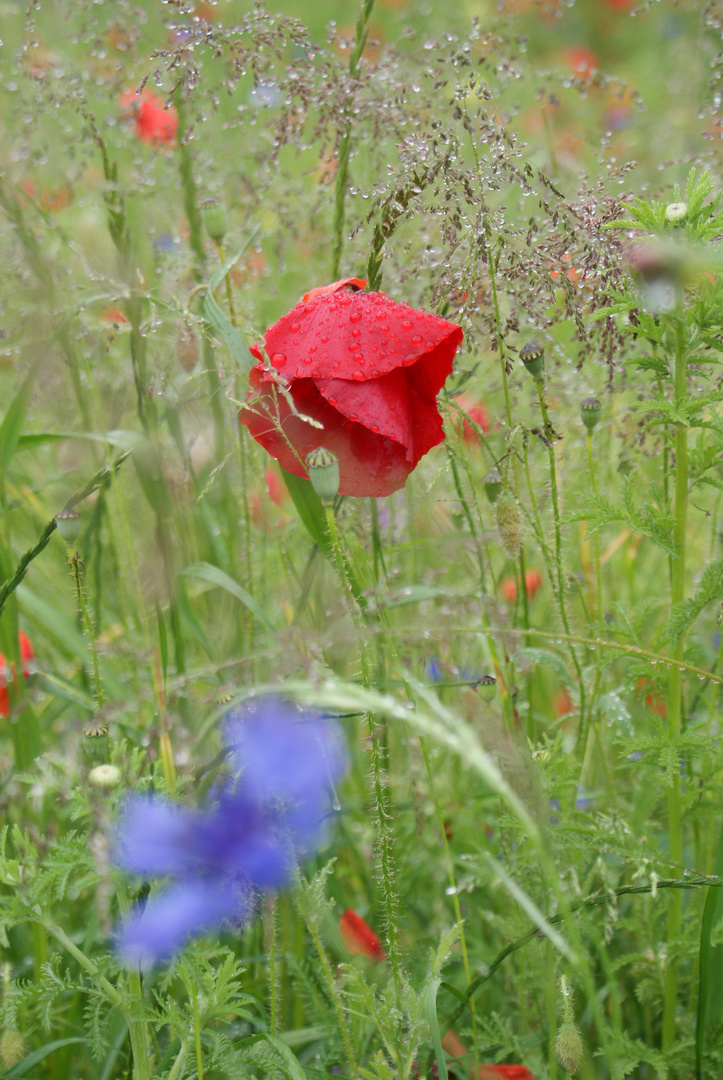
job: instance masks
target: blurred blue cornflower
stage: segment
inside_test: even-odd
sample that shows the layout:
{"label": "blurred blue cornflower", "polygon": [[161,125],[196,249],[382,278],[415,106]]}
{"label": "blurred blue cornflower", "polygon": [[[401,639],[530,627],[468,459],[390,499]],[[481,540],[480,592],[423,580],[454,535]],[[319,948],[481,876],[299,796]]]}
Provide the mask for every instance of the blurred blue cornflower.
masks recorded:
{"label": "blurred blue cornflower", "polygon": [[131,915],[117,934],[116,948],[123,962],[147,967],[169,956],[196,934],[229,921],[239,925],[250,915],[256,889],[280,889],[288,883],[297,860],[320,844],[330,805],[329,790],[345,769],[346,755],[338,727],[315,714],[303,713],[281,700],[272,699],[230,714],[224,734],[231,761],[240,767],[240,777],[217,788],[213,803],[203,810],[191,810],[151,796],[136,796],[128,800],[118,827],[115,860],[121,868],[144,877],[170,876],[174,883]]}

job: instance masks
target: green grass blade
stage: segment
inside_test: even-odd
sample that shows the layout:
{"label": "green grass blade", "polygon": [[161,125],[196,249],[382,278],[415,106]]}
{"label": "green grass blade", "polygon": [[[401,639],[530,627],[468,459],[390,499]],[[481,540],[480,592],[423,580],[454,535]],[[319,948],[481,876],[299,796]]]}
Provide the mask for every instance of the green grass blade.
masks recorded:
{"label": "green grass blade", "polygon": [[248,608],[257,619],[271,634],[275,634],[275,628],[258,603],[250,593],[219,568],[205,562],[197,562],[181,571],[184,575],[198,579],[223,589],[235,597]]}
{"label": "green grass blade", "polygon": [[[723,890],[709,886],[701,923],[699,962],[699,973],[700,977],[696,1026],[695,1054],[696,1058],[696,1080],[703,1080],[703,1056],[706,1040],[706,1027],[709,1017],[720,1017],[723,1006],[723,946],[712,944],[712,932],[723,915]],[[723,875],[723,827],[719,839],[714,872],[718,876]]]}
{"label": "green grass blade", "polygon": [[73,1044],[82,1044],[86,1042],[85,1038],[77,1037],[70,1037],[49,1043],[28,1055],[19,1063],[3,1075],[2,1080],[18,1080],[23,1077],[30,1076],[39,1076],[35,1068],[51,1054],[64,1047]]}
{"label": "green grass blade", "polygon": [[442,1046],[436,1003],[437,992],[441,983],[441,979],[433,979],[425,994],[423,1007],[425,1017],[429,1025],[439,1077],[447,1080],[448,1074],[445,1055]]}

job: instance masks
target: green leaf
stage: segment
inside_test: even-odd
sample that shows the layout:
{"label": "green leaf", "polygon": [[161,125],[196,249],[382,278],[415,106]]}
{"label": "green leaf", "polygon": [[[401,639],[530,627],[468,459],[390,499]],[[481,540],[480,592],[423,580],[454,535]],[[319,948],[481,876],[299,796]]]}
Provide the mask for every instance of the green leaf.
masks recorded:
{"label": "green leaf", "polygon": [[574,685],[574,679],[568,667],[561,657],[553,651],[536,647],[524,647],[519,650],[521,656],[527,659],[532,664],[552,667],[566,686],[570,687]]}
{"label": "green leaf", "polygon": [[320,499],[309,480],[295,475],[281,468],[282,476],[300,518],[314,543],[328,559],[333,559],[333,554],[331,542],[328,531],[325,512]]}
{"label": "green leaf", "polygon": [[[699,963],[699,990],[696,1026],[696,1038],[695,1047],[697,1080],[703,1080],[702,1063],[706,1037],[706,1025],[709,1017],[717,1022],[723,1009],[723,945],[712,945],[712,931],[723,916],[723,889],[716,887],[709,887],[702,918],[701,925]],[[719,877],[723,876],[723,828],[721,828],[718,844],[714,873]]]}
{"label": "green leaf", "polygon": [[219,568],[205,562],[197,562],[181,571],[184,575],[198,579],[223,589],[238,599],[257,619],[271,634],[275,634],[275,628],[257,601],[252,597],[250,593]]}
{"label": "green leaf", "polygon": [[257,362],[251,353],[242,336],[220,307],[215,298],[214,293],[230,271],[246,250],[257,233],[257,228],[237,253],[218,268],[209,281],[204,300],[203,309],[204,316],[246,375]]}
{"label": "green leaf", "polygon": [[84,1044],[86,1040],[80,1037],[70,1037],[49,1043],[28,1055],[20,1062],[2,1076],[2,1080],[18,1080],[29,1075],[37,1077],[38,1071],[34,1071],[38,1065],[54,1052],[66,1046],[76,1044]]}
{"label": "green leaf", "polygon": [[437,992],[442,980],[438,978],[431,981],[424,996],[423,1011],[430,1028],[432,1042],[439,1076],[447,1080],[448,1074],[445,1055],[442,1046],[436,1003]]}
{"label": "green leaf", "polygon": [[18,445],[35,379],[37,362],[31,369],[9,406],[0,427],[0,481],[6,475],[12,458]]}
{"label": "green leaf", "polygon": [[252,1051],[256,1047],[264,1048],[270,1050],[276,1067],[290,1080],[307,1080],[307,1076],[299,1061],[285,1042],[281,1039],[266,1033],[251,1036],[241,1041],[240,1046],[247,1047]]}

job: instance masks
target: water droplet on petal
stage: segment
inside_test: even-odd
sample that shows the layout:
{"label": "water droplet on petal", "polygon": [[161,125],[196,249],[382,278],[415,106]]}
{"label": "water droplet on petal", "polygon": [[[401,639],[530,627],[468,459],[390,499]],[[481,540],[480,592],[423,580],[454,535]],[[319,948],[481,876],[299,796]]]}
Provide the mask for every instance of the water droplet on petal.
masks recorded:
{"label": "water droplet on petal", "polygon": [[323,345],[324,344],[328,343],[329,339],[327,335],[321,335],[320,337],[320,341]]}
{"label": "water droplet on petal", "polygon": [[425,343],[425,348],[428,349],[433,349],[435,344],[432,340],[427,340]]}
{"label": "water droplet on petal", "polygon": [[352,332],[352,337],[356,338],[357,339],[361,337],[361,331],[357,328],[355,328]]}
{"label": "water droplet on petal", "polygon": [[361,321],[362,315],[360,311],[353,311],[350,316],[350,321],[356,323]]}
{"label": "water droplet on petal", "polygon": [[290,327],[291,332],[294,333],[298,332],[300,328],[300,323],[298,322],[293,322]]}
{"label": "water droplet on petal", "polygon": [[387,353],[385,350],[381,350],[379,355],[381,359],[385,359],[387,357]]}
{"label": "water droplet on petal", "polygon": [[305,357],[304,362],[306,365],[310,365],[313,361],[313,357],[312,356],[309,356]]}
{"label": "water droplet on petal", "polygon": [[364,373],[361,371],[354,371],[352,378],[356,381],[364,381],[365,377]]}
{"label": "water droplet on petal", "polygon": [[378,426],[374,425],[372,425],[370,429],[373,433],[377,433],[380,431],[379,430]]}
{"label": "water droplet on petal", "polygon": [[384,324],[379,327],[380,331],[384,333],[388,332],[389,328],[388,324]]}
{"label": "water droplet on petal", "polygon": [[271,360],[273,365],[277,367],[281,366],[285,363],[287,359],[286,354],[279,352],[272,355]]}
{"label": "water droplet on petal", "polygon": [[352,341],[347,346],[348,350],[353,352],[357,350],[358,348],[358,343],[354,341]]}
{"label": "water droplet on petal", "polygon": [[340,368],[340,366],[339,362],[334,362],[332,366],[332,370],[337,372]]}
{"label": "water droplet on petal", "polygon": [[311,373],[311,377],[314,378],[321,378],[320,372],[316,371],[312,371]]}
{"label": "water droplet on petal", "polygon": [[317,350],[317,346],[315,345],[311,345],[309,349],[309,350],[311,353],[315,353]]}
{"label": "water droplet on petal", "polygon": [[415,345],[421,344],[423,338],[419,335],[414,335],[411,339],[411,343]]}
{"label": "water droplet on petal", "polygon": [[336,406],[337,402],[337,399],[333,398],[328,398],[330,399],[327,399],[330,406]]}
{"label": "water droplet on petal", "polygon": [[362,353],[356,353],[354,357],[354,361],[360,364],[364,364],[365,360],[365,359]]}
{"label": "water droplet on petal", "polygon": [[339,296],[339,304],[346,307],[350,305],[352,301],[350,296],[343,294]]}
{"label": "water droplet on petal", "polygon": [[410,366],[416,362],[418,358],[417,355],[411,353],[404,357],[402,364],[404,366]]}
{"label": "water droplet on petal", "polygon": [[354,422],[358,420],[358,415],[355,413],[351,413],[349,417],[350,420]]}
{"label": "water droplet on petal", "polygon": [[405,318],[402,322],[402,327],[404,330],[408,330],[412,328],[412,324],[410,320]]}
{"label": "water droplet on petal", "polygon": [[385,318],[385,314],[382,309],[378,309],[375,314],[376,319],[378,320],[382,320]]}

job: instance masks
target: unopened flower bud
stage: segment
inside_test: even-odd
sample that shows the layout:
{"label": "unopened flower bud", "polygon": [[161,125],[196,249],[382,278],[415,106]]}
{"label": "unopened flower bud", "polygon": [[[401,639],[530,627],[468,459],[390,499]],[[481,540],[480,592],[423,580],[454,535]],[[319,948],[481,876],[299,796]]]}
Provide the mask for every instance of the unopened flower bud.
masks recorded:
{"label": "unopened flower bud", "polygon": [[582,400],[580,404],[580,415],[583,423],[589,431],[592,431],[597,424],[599,420],[601,412],[601,405],[599,400],[593,397],[589,397]]}
{"label": "unopened flower bud", "polygon": [[26,1042],[22,1034],[15,1030],[8,1028],[4,1028],[0,1039],[0,1060],[5,1068],[11,1069],[21,1061],[26,1056],[27,1046]]}
{"label": "unopened flower bud", "polygon": [[183,370],[190,374],[198,362],[200,350],[199,343],[199,336],[194,326],[187,321],[183,320],[178,325],[176,340],[176,352],[178,360]]}
{"label": "unopened flower bud", "polygon": [[83,748],[88,759],[93,762],[104,762],[107,752],[109,724],[97,719],[90,721],[83,726]]}
{"label": "unopened flower bud", "polygon": [[687,204],[683,202],[670,203],[666,208],[665,213],[665,222],[672,225],[680,225],[684,223],[687,217],[688,209]]}
{"label": "unopened flower bud", "polygon": [[311,482],[318,496],[325,505],[332,503],[339,491],[340,475],[337,455],[323,447],[318,447],[307,455],[305,460]]}
{"label": "unopened flower bud", "polygon": [[483,676],[478,680],[477,687],[478,696],[485,701],[489,701],[493,700],[496,694],[497,687],[496,678],[492,675],[488,674]]}
{"label": "unopened flower bud", "polygon": [[60,512],[55,518],[56,526],[61,539],[68,545],[73,544],[78,538],[80,531],[80,513],[71,509],[67,509]]}
{"label": "unopened flower bud", "polygon": [[521,523],[519,507],[514,497],[508,494],[503,494],[498,497],[495,504],[498,532],[505,551],[512,558],[516,557],[519,553],[521,545]]}
{"label": "unopened flower bud", "polygon": [[539,344],[532,342],[528,342],[522,348],[520,352],[520,358],[531,376],[537,381],[542,379],[544,371],[544,348]]}
{"label": "unopened flower bud", "polygon": [[487,498],[492,505],[495,502],[501,490],[503,482],[502,476],[496,469],[486,474],[483,478],[482,482]]}
{"label": "unopened flower bud", "polygon": [[111,789],[117,787],[121,781],[122,775],[119,769],[115,766],[107,764],[101,764],[94,767],[88,774],[88,780],[91,785],[99,789]]}
{"label": "unopened flower bud", "polygon": [[216,242],[222,242],[227,230],[227,219],[225,207],[221,200],[215,197],[211,197],[202,201],[200,205],[200,214],[202,223],[209,237]]}
{"label": "unopened flower bud", "polygon": [[574,1074],[579,1067],[584,1055],[584,1045],[580,1032],[573,1022],[568,1021],[562,1024],[558,1029],[555,1040],[555,1050],[558,1061],[562,1068],[570,1074]]}

